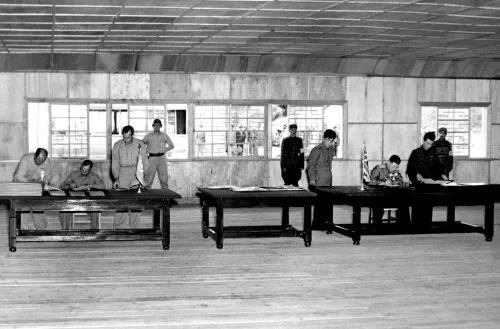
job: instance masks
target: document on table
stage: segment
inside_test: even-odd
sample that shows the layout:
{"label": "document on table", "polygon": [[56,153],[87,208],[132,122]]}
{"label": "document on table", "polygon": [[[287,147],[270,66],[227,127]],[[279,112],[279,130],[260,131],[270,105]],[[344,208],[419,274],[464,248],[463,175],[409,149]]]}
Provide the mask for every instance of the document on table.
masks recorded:
{"label": "document on table", "polygon": [[70,190],[69,192],[70,196],[85,196],[85,192],[83,191],[74,191]]}
{"label": "document on table", "polygon": [[93,196],[105,196],[104,192],[100,190],[91,190],[87,192],[90,194],[88,195]]}

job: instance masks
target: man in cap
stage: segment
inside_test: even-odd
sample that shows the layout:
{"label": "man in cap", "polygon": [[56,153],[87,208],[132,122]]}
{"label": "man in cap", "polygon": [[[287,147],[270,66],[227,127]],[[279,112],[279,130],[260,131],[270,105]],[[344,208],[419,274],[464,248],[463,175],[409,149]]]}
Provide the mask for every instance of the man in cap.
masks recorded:
{"label": "man in cap", "polygon": [[162,189],[168,189],[168,177],[166,153],[174,148],[174,144],[168,135],[160,131],[162,124],[161,119],[154,119],[152,126],[154,131],[146,135],[143,139],[143,141],[146,145],[149,158],[149,166],[145,174],[146,188],[151,188],[156,172],[158,172],[158,176],[160,183]]}
{"label": "man in cap", "polygon": [[283,140],[281,146],[281,159],[280,157],[281,174],[285,185],[289,185],[298,186],[298,183],[301,178],[301,172],[304,168],[304,157],[303,142],[301,138],[296,136],[297,132],[297,124],[290,124],[289,129],[290,135]]}
{"label": "man in cap", "polygon": [[439,139],[433,143],[433,147],[435,155],[441,165],[443,172],[443,179],[448,180],[453,166],[452,144],[446,140],[447,132],[447,128],[441,127],[438,132]]}

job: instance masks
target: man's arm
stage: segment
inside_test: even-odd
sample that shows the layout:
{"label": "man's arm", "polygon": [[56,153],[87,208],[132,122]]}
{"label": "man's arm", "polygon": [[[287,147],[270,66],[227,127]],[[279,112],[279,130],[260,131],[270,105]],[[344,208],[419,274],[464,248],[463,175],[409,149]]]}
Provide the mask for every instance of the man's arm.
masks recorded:
{"label": "man's arm", "polygon": [[46,184],[50,184],[50,183],[52,180],[53,176],[52,171],[51,160],[48,158],[47,157],[44,163],[44,171],[45,171],[43,180]]}
{"label": "man's arm", "polygon": [[286,140],[283,140],[281,144],[280,161],[280,165],[281,169],[286,171],[286,161],[285,161],[287,156],[286,155],[286,150],[285,143],[286,145]]}
{"label": "man's arm", "polygon": [[71,173],[70,173],[64,181],[60,184],[59,188],[63,190],[66,190],[70,188],[70,185],[73,181]]}
{"label": "man's arm", "polygon": [[300,166],[300,170],[303,170],[304,168],[305,157],[304,152],[303,140],[301,138],[300,141],[300,151],[299,158]]}
{"label": "man's arm", "polygon": [[14,178],[14,181],[19,182],[25,182],[34,181],[30,178],[26,177],[27,175],[28,168],[28,164],[25,156],[23,156],[20,161],[19,166]]}
{"label": "man's arm", "polygon": [[380,176],[380,170],[378,169],[378,165],[377,167],[373,168],[371,172],[370,173],[370,181],[369,185],[377,185],[385,183],[385,180],[382,180]]}
{"label": "man's arm", "polygon": [[412,184],[416,184],[417,182],[416,174],[417,176],[417,174],[415,166],[415,155],[413,150],[412,152],[409,159],[407,164],[407,168],[406,173],[409,179]]}
{"label": "man's arm", "polygon": [[113,176],[115,180],[117,180],[119,176],[120,172],[120,168],[119,159],[120,158],[119,153],[119,147],[118,143],[115,143],[112,150],[112,162],[111,167]]}
{"label": "man's arm", "polygon": [[317,169],[317,164],[320,156],[320,152],[318,149],[314,148],[309,155],[308,160],[307,168],[307,172],[309,179],[310,186],[311,185],[316,185]]}
{"label": "man's arm", "polygon": [[90,184],[89,188],[100,189],[105,189],[106,187],[104,183],[100,177],[99,175],[95,174],[93,176],[94,178],[92,184]]}
{"label": "man's arm", "polygon": [[171,150],[174,149],[174,144],[170,138],[167,134],[165,134],[166,140],[166,142],[168,145],[166,149],[166,153],[167,152]]}

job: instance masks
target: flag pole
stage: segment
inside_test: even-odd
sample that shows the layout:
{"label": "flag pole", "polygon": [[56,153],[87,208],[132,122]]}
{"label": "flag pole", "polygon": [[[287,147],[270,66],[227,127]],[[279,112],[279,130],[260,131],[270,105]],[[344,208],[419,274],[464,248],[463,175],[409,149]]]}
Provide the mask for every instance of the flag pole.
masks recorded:
{"label": "flag pole", "polygon": [[365,191],[364,184],[364,161],[365,145],[363,141],[363,147],[361,153],[362,151],[361,168],[360,172],[361,174],[361,186],[360,190],[363,191]]}

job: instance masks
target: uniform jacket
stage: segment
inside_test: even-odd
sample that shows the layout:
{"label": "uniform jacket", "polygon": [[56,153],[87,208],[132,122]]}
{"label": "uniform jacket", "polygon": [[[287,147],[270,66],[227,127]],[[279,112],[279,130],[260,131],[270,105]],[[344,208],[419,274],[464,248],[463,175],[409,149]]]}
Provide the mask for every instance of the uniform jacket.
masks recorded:
{"label": "uniform jacket", "polygon": [[303,143],[302,138],[298,137],[287,137],[282,141],[281,150],[281,154],[280,163],[282,170],[283,168],[304,169],[304,162]]}
{"label": "uniform jacket", "polygon": [[313,148],[310,153],[308,157],[307,173],[309,181],[316,180],[316,186],[331,186],[332,182],[332,174],[331,170],[332,166],[332,162],[334,155],[334,151],[333,147],[328,148],[322,143]]}
{"label": "uniform jacket", "polygon": [[452,144],[446,140],[440,141],[442,140],[437,140],[433,143],[432,147],[434,151],[435,155],[440,163],[444,173],[447,176],[452,171],[453,165]]}
{"label": "uniform jacket", "polygon": [[370,185],[380,185],[381,182],[385,182],[389,179],[392,183],[392,185],[403,185],[404,181],[402,175],[397,171],[391,173],[385,164],[381,164],[373,168],[370,174]]}
{"label": "uniform jacket", "polygon": [[419,174],[424,178],[429,178],[437,180],[442,179],[443,170],[432,149],[426,150],[422,146],[414,150],[413,150],[408,161],[407,170],[406,172],[410,180],[414,185],[419,183],[417,180],[416,175]]}
{"label": "uniform jacket", "polygon": [[149,165],[148,157],[147,156],[146,145],[140,140],[133,138],[129,149],[123,140],[123,139],[116,142],[113,147],[112,154],[112,172],[115,179],[119,177],[121,167],[137,167],[139,152],[142,157],[143,167],[145,172]]}

